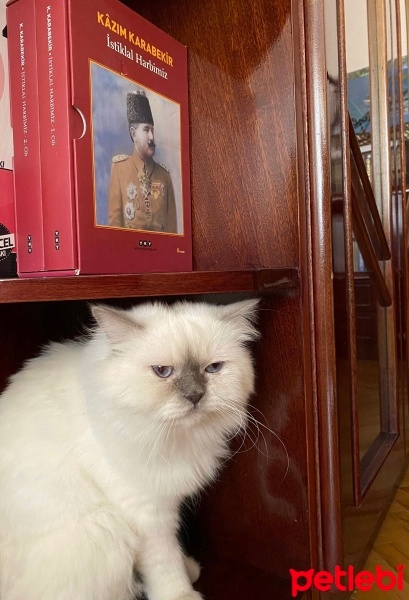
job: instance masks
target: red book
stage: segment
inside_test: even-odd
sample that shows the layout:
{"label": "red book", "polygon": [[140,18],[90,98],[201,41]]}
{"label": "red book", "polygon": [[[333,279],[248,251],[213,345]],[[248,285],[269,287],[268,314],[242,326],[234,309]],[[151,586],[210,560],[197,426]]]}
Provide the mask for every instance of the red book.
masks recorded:
{"label": "red book", "polygon": [[16,268],[15,241],[15,224],[14,203],[13,180],[12,170],[0,168],[0,278],[7,277],[12,277],[16,276]]}
{"label": "red book", "polygon": [[19,0],[11,11],[7,8],[8,48],[10,83],[11,114],[14,148],[13,170],[20,175],[14,177],[14,185],[16,232],[16,241],[18,268],[19,272],[42,272],[44,268],[43,224],[41,195],[42,193],[40,161],[38,95],[37,83],[38,79],[36,53],[35,55],[36,41],[35,12],[33,0]]}
{"label": "red book", "polygon": [[48,272],[61,271],[65,274],[73,273],[79,269],[77,251],[75,188],[72,138],[75,134],[74,123],[75,116],[71,103],[70,69],[68,35],[68,15],[66,3],[59,0],[34,0],[36,15],[37,38],[38,92],[40,123],[41,168],[44,235],[45,268]]}
{"label": "red book", "polygon": [[6,0],[0,0],[0,133],[0,169],[12,170],[13,147],[10,108],[9,81],[8,76],[8,53],[6,31]]}
{"label": "red book", "polygon": [[[77,0],[14,0],[7,6],[10,16],[22,3],[30,2],[35,11],[38,82],[38,108],[40,120],[39,144],[41,157],[42,208],[44,229],[43,243],[47,275],[187,271],[192,269],[191,218],[189,171],[187,52],[184,46],[116,0],[87,1]],[[39,273],[32,269],[20,275],[35,276]],[[21,173],[16,169],[16,181]]]}

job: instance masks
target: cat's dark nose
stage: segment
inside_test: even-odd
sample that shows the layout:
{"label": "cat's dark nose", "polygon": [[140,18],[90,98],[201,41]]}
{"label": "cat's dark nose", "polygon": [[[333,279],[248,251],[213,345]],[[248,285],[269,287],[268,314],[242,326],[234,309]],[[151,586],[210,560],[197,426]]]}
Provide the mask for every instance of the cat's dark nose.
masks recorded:
{"label": "cat's dark nose", "polygon": [[197,405],[201,398],[203,397],[204,393],[192,393],[194,394],[185,395],[185,398],[191,402],[194,406]]}

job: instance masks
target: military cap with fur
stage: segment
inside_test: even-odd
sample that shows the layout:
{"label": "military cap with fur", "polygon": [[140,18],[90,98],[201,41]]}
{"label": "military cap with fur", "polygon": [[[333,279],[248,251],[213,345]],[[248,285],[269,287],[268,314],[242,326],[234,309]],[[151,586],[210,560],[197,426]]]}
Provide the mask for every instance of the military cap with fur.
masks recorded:
{"label": "military cap with fur", "polygon": [[127,93],[127,116],[129,124],[134,123],[145,123],[149,124],[154,125],[154,123],[149,101],[144,92],[140,91],[135,92]]}

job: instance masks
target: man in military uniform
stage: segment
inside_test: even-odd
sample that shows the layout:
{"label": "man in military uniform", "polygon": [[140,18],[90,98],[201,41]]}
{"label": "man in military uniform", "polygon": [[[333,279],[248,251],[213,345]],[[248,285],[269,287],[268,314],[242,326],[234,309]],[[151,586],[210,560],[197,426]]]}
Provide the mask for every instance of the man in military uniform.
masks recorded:
{"label": "man in military uniform", "polygon": [[152,160],[155,153],[154,128],[154,123],[149,101],[144,92],[133,92],[127,94],[127,115],[130,134],[134,144],[134,153],[130,156],[124,154],[113,157],[109,187],[109,226],[116,227],[172,233],[177,233],[177,225],[175,197],[171,178],[168,169]]}

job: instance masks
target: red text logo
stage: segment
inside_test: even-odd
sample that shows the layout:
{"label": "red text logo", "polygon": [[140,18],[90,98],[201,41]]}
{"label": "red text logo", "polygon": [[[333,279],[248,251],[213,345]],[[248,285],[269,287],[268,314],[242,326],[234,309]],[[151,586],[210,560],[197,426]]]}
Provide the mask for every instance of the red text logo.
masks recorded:
{"label": "red text logo", "polygon": [[334,588],[340,591],[352,591],[356,590],[365,591],[370,591],[375,587],[384,591],[389,591],[393,589],[403,590],[403,574],[404,566],[400,565],[396,566],[396,573],[388,570],[384,570],[380,565],[376,565],[375,573],[363,570],[356,573],[353,566],[348,566],[346,569],[336,566],[333,573],[326,571],[316,571],[312,569],[301,571],[290,569],[292,592],[292,596],[296,597],[299,592],[304,592],[312,588],[324,592]]}

